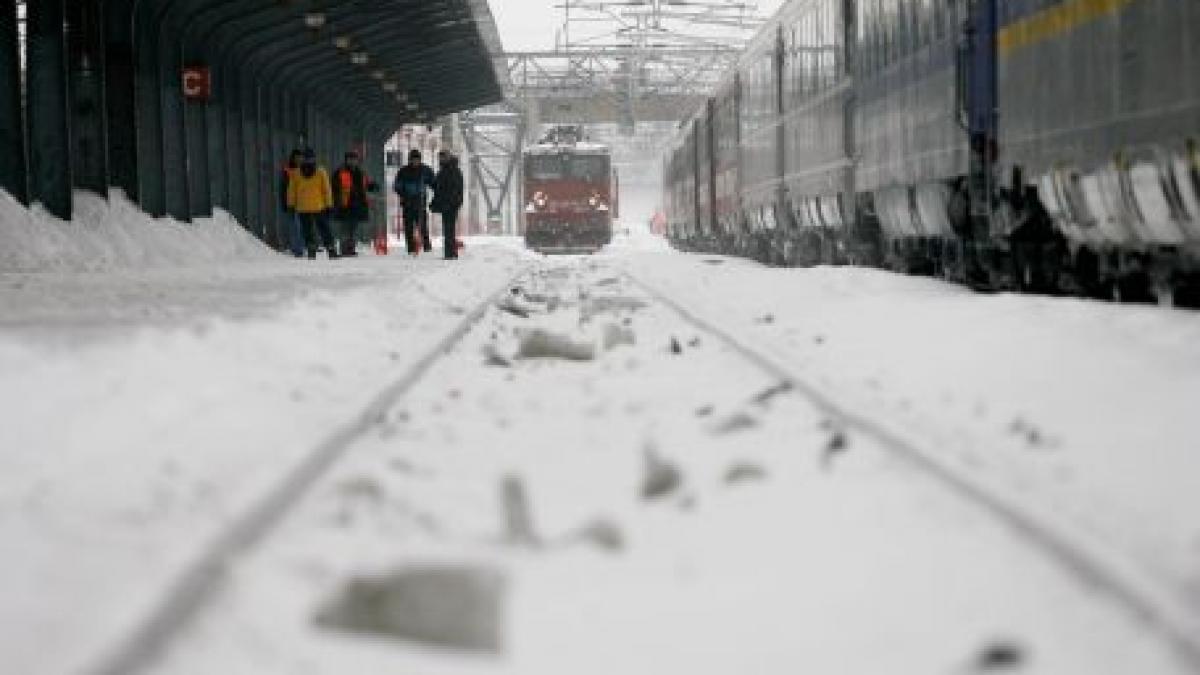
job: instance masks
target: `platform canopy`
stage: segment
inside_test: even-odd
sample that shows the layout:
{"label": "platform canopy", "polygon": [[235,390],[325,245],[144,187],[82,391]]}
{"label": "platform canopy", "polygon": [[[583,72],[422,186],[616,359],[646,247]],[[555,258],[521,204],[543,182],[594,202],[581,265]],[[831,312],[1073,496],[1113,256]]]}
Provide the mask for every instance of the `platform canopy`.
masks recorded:
{"label": "platform canopy", "polygon": [[150,213],[187,220],[223,206],[266,239],[275,235],[279,220],[274,184],[282,158],[295,146],[312,147],[326,164],[338,162],[344,149],[363,149],[382,174],[382,145],[397,127],[502,100],[505,72],[498,32],[486,0],[25,0],[0,2],[0,86],[8,95],[0,117],[0,186],[27,204],[37,200],[58,216],[70,218],[72,190],[87,189],[105,194],[117,186]]}

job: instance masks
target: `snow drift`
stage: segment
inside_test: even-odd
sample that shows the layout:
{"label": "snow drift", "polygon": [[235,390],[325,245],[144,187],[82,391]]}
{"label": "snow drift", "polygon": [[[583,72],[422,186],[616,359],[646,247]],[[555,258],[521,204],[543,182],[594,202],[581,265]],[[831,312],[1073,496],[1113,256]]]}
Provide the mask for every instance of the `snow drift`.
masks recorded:
{"label": "snow drift", "polygon": [[27,209],[5,192],[0,191],[0,272],[79,271],[168,268],[226,262],[270,259],[278,255],[247,231],[227,212],[217,209],[212,217],[184,223],[168,218],[154,218],[143,212],[120,191],[114,189],[107,200],[93,193],[80,191],[75,193],[75,219],[69,222],[50,215],[39,204]]}

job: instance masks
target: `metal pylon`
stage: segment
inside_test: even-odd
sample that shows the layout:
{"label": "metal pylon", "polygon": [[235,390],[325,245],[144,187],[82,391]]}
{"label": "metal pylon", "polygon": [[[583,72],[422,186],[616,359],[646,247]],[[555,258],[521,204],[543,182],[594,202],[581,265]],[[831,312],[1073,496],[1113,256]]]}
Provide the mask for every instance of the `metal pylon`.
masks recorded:
{"label": "metal pylon", "polygon": [[513,194],[514,178],[519,173],[527,126],[525,113],[515,103],[508,102],[466,113],[461,117],[464,141],[470,157],[471,180],[477,196],[482,196],[485,213],[481,224],[477,210],[472,209],[470,216],[476,226],[482,226],[488,234],[519,234],[518,220],[515,216]]}

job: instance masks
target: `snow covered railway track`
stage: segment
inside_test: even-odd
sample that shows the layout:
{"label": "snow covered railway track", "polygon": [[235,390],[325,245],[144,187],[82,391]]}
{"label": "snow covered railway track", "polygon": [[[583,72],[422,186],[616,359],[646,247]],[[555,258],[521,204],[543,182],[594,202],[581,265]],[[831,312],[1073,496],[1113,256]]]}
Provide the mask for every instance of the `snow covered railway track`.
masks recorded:
{"label": "snow covered railway track", "polygon": [[944,485],[964,499],[986,510],[1022,539],[1058,563],[1076,578],[1110,598],[1170,643],[1184,662],[1200,673],[1200,617],[1186,598],[1186,593],[1158,579],[1121,550],[1039,504],[1024,500],[1009,486],[962,464],[930,447],[889,420],[859,412],[788,367],[785,358],[774,356],[749,338],[737,335],[717,325],[699,312],[626,270],[625,278],[656,301],[669,308],[696,329],[710,335],[806,399],[843,430],[866,437]]}
{"label": "snow covered railway track", "polygon": [[[137,628],[85,673],[89,675],[133,675],[149,668],[223,585],[237,560],[262,542],[358,439],[376,424],[397,401],[418,384],[430,369],[467,336],[493,305],[506,294],[516,281],[529,273],[531,266],[524,266],[493,293],[463,313],[463,319],[399,377],[378,392],[367,406],[338,428],[285,474],[282,479],[251,508],[215,537],[174,581],[149,614],[142,619]],[[423,285],[421,293],[432,294]]]}

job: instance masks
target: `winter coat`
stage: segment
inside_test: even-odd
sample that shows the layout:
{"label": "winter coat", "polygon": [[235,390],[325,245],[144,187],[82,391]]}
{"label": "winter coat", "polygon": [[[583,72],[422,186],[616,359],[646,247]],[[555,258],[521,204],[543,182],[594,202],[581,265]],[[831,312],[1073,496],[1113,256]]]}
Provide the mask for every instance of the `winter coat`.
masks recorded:
{"label": "winter coat", "polygon": [[406,165],[398,171],[394,182],[393,189],[406,207],[417,208],[425,208],[427,193],[427,188],[434,185],[436,177],[433,171],[429,166],[422,164],[418,166]]}
{"label": "winter coat", "polygon": [[335,216],[341,220],[366,221],[369,216],[368,192],[373,191],[375,186],[360,167],[352,167],[348,165],[344,165],[334,172],[332,179],[332,187]]}
{"label": "winter coat", "polygon": [[288,206],[299,213],[306,214],[321,213],[333,208],[333,198],[330,180],[326,171],[322,168],[316,168],[312,175],[306,175],[303,169],[295,171],[288,185]]}
{"label": "winter coat", "polygon": [[464,180],[462,172],[459,167],[457,158],[450,158],[441,168],[436,177],[434,187],[435,194],[431,208],[434,212],[443,213],[459,210],[463,204],[464,190]]}

